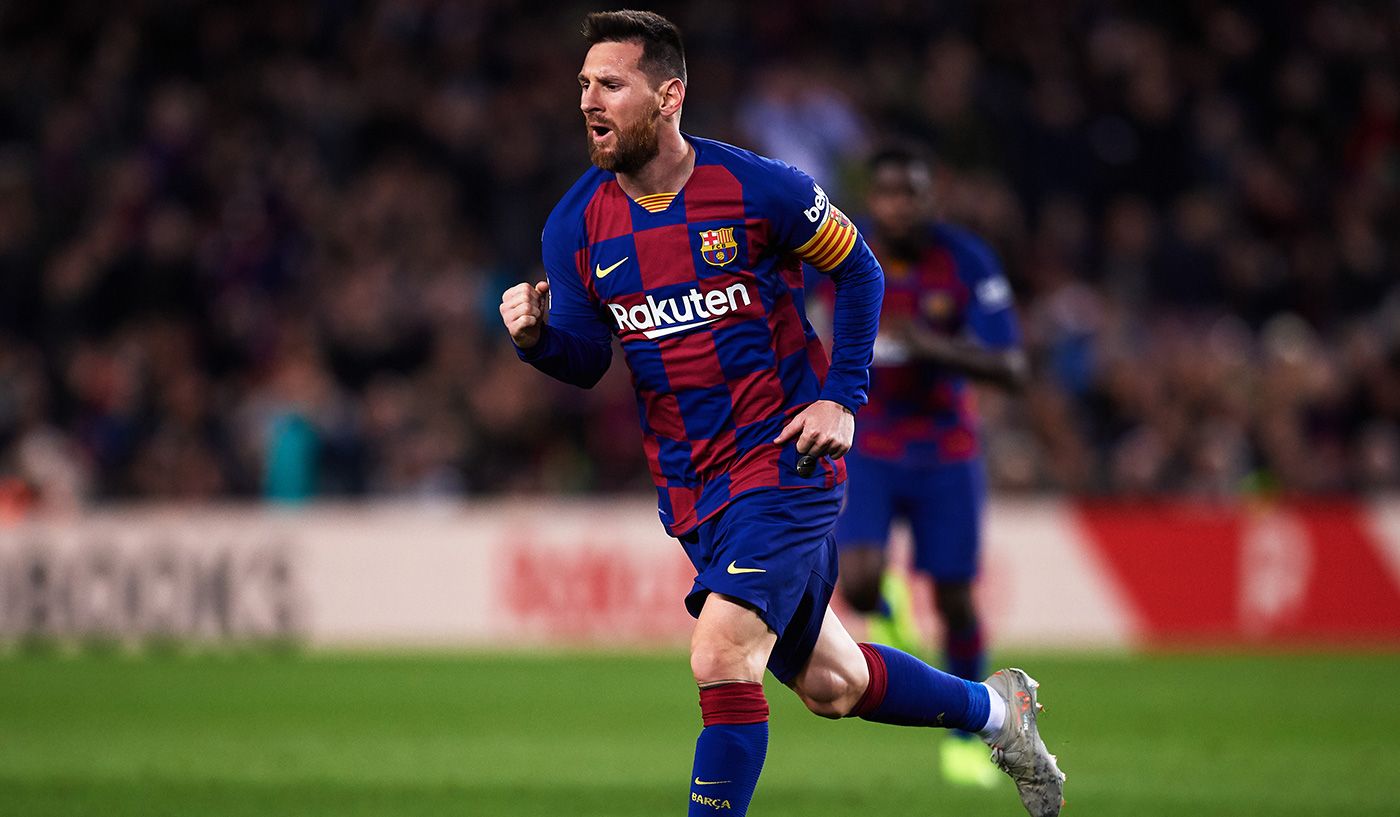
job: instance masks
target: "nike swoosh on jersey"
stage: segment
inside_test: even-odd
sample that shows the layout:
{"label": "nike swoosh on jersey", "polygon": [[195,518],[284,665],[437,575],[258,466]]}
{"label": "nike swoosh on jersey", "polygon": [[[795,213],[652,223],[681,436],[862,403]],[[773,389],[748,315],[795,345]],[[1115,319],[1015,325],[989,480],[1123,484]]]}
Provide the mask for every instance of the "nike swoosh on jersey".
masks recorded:
{"label": "nike swoosh on jersey", "polygon": [[736,566],[736,561],[732,561],[727,568],[727,572],[731,574],[756,573],[762,573],[767,571],[765,569],[753,568],[741,568]]}
{"label": "nike swoosh on jersey", "polygon": [[694,778],[695,785],[700,786],[723,784],[732,782],[728,780],[716,781],[702,781],[698,776]]}
{"label": "nike swoosh on jersey", "polygon": [[601,279],[605,277],[626,261],[627,261],[629,257],[624,257],[624,258],[605,268],[601,267],[601,265],[595,263],[595,274],[598,279]]}

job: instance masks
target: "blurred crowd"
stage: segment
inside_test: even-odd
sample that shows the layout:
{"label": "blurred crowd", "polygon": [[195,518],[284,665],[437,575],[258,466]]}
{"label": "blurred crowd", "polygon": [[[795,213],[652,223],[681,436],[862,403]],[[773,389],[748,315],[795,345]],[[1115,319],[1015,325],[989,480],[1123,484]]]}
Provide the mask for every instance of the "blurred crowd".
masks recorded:
{"label": "blurred crowd", "polygon": [[[574,78],[585,47],[576,32],[585,7],[463,0],[71,1],[0,9],[0,511],[128,498],[450,496],[530,491],[624,491],[647,485],[625,366],[586,394],[555,383],[517,361],[495,314],[501,289],[541,275],[537,239],[546,214],[587,162]],[[999,252],[1015,290],[1035,375],[1024,395],[981,395],[991,477],[1000,490],[1052,490],[1111,495],[1368,492],[1400,487],[1400,14],[1395,4],[1310,0],[1265,3],[1008,0],[828,2],[659,4],[686,31],[691,80],[684,129],[774,154],[813,173],[849,213],[861,211],[863,157],[889,137],[923,140],[938,157],[937,185],[944,217],[983,234]]]}

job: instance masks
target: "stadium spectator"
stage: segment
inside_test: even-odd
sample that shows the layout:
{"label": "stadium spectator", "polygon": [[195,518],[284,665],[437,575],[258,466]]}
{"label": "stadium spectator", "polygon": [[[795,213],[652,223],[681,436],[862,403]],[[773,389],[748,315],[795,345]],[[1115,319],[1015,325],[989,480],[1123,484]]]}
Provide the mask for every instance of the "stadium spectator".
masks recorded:
{"label": "stadium spectator", "polygon": [[[570,106],[569,61],[577,13],[547,13],[522,3],[372,1],[363,4],[189,3],[13,6],[0,19],[0,477],[48,507],[133,497],[433,495],[535,490],[629,490],[643,487],[628,387],[618,374],[585,398],[559,390],[545,411],[520,394],[538,386],[483,324],[503,283],[535,275],[540,225],[582,161]],[[1215,2],[1179,5],[997,2],[940,4],[772,3],[751,14],[725,2],[674,14],[691,35],[692,65],[708,78],[690,106],[697,129],[841,175],[862,161],[864,145],[902,134],[934,144],[948,217],[987,237],[1004,260],[1021,304],[1035,376],[1024,401],[984,400],[989,475],[995,488],[1116,494],[1369,491],[1397,487],[1400,465],[1400,22],[1392,5],[1306,0],[1281,16],[1271,8]],[[791,148],[764,140],[791,122],[827,122]],[[613,435],[581,416],[614,418]]]}

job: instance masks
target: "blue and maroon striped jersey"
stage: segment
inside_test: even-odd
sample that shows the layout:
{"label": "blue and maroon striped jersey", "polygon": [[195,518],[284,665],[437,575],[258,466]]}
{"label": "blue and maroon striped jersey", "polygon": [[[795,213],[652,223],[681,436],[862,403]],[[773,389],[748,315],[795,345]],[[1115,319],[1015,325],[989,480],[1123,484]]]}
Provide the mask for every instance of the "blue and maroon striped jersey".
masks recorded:
{"label": "blue and maroon striped jersey", "polygon": [[[877,240],[875,249],[886,274],[886,290],[881,321],[888,326],[909,320],[934,333],[950,336],[969,336],[988,348],[1009,349],[1021,343],[1010,288],[993,253],[981,240],[965,230],[942,224],[930,227],[929,238],[920,257],[909,263],[882,252]],[[881,337],[876,342],[869,406],[862,413],[854,447],[863,455],[915,465],[933,465],[966,461],[978,456],[974,402],[964,377],[930,362],[909,359],[897,343]]]}
{"label": "blue and maroon striped jersey", "polygon": [[[854,411],[864,404],[881,292],[880,268],[853,226],[808,175],[784,164],[717,141],[685,136],[696,152],[695,170],[679,192],[629,199],[612,173],[591,167],[559,202],[543,229],[543,257],[550,285],[550,312],[539,344],[519,352],[521,358],[557,378],[587,387],[596,382],[610,363],[612,335],[620,340],[636,392],[646,453],[657,490],[661,519],[672,536],[682,536],[743,492],[762,487],[830,487],[845,479],[843,464],[827,459],[810,479],[797,475],[795,446],[772,443],[789,418],[817,399],[833,400]],[[838,289],[836,340],[831,361],[804,314],[803,260],[830,274]],[[839,312],[846,297],[844,336]]]}

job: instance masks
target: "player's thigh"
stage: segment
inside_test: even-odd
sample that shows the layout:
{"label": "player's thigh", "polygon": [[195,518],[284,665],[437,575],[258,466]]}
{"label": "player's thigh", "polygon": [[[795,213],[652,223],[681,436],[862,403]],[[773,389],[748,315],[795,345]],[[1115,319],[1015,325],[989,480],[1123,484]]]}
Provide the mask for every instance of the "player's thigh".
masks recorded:
{"label": "player's thigh", "polygon": [[825,610],[821,631],[808,663],[792,683],[792,687],[811,710],[826,717],[843,717],[853,709],[869,683],[869,672],[863,653],[830,607]]}
{"label": "player's thigh", "polygon": [[735,599],[716,593],[709,593],[705,600],[691,638],[691,664],[696,683],[703,684],[725,681],[761,681],[767,661],[778,638],[753,608]]}
{"label": "player's thigh", "polygon": [[958,582],[971,581],[977,574],[980,551],[983,512],[986,494],[985,476],[979,460],[927,468],[916,480],[910,480],[910,489],[916,493],[908,505],[909,521],[913,538],[915,567],[943,581]]}

